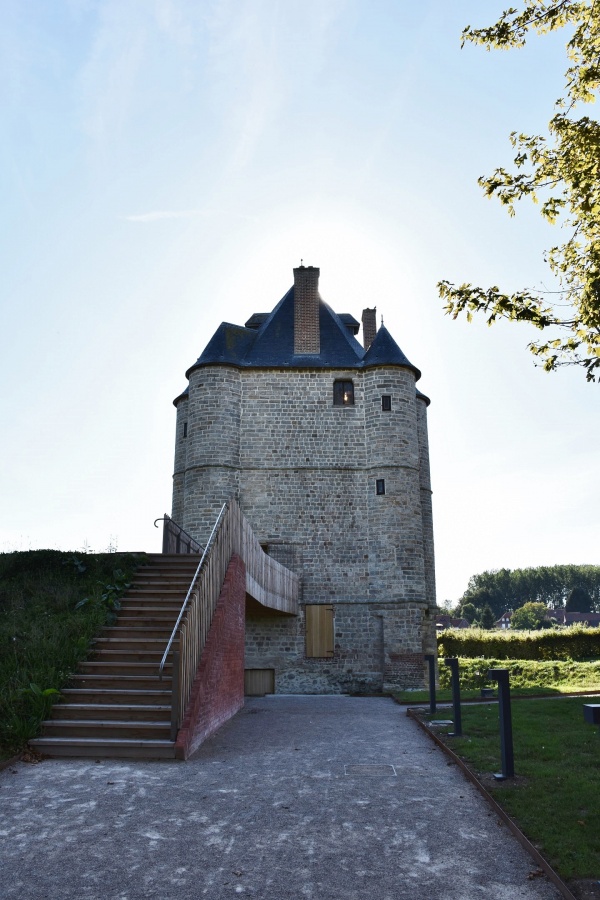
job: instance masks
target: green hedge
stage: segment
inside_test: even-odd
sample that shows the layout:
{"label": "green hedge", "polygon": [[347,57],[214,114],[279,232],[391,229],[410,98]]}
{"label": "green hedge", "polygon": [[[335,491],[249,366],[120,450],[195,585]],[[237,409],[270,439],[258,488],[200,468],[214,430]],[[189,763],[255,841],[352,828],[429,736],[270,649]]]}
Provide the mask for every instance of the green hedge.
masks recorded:
{"label": "green hedge", "polygon": [[443,657],[483,658],[502,660],[580,660],[600,658],[600,629],[576,625],[566,628],[531,632],[487,631],[480,629],[447,629],[438,636],[438,656]]}
{"label": "green hedge", "polygon": [[[489,669],[498,667],[508,669],[510,674],[510,685],[514,688],[567,688],[574,691],[600,686],[600,661],[594,662],[512,660],[504,660],[484,658],[474,659],[459,658],[460,685],[463,690],[478,690],[484,687],[496,687],[496,683],[488,680],[487,673]],[[439,661],[439,688],[450,688],[450,668]]]}

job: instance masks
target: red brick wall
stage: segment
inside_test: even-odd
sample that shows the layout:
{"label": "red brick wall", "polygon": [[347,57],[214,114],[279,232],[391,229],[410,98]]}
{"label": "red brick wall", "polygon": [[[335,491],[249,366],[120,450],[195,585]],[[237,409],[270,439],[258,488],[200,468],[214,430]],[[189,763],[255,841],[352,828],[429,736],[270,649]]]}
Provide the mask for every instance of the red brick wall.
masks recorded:
{"label": "red brick wall", "polygon": [[197,750],[201,743],[237,712],[244,705],[244,642],[245,620],[245,566],[242,558],[234,554],[229,565],[203,653],[193,685],[191,695],[182,726],[178,732],[175,749],[176,758],[186,759]]}
{"label": "red brick wall", "polygon": [[320,354],[319,303],[318,282],[320,269],[311,266],[307,267],[301,266],[294,269],[294,354]]}
{"label": "red brick wall", "polygon": [[424,684],[425,672],[425,662],[423,653],[407,653],[403,654],[395,653],[389,653],[389,659],[385,665],[384,680],[385,684],[397,686],[401,688],[422,688]]}

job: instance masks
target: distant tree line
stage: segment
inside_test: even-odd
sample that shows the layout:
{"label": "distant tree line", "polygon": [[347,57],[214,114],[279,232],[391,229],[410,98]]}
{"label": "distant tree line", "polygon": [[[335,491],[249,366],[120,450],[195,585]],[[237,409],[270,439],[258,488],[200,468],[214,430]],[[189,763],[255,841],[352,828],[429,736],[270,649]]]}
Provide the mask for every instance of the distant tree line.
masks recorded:
{"label": "distant tree line", "polygon": [[458,606],[457,615],[462,615],[470,621],[481,621],[482,617],[489,619],[488,607],[496,621],[507,610],[515,610],[529,603],[541,603],[550,608],[566,607],[570,611],[587,612],[600,610],[600,566],[588,565],[557,565],[523,569],[488,571],[472,576]]}

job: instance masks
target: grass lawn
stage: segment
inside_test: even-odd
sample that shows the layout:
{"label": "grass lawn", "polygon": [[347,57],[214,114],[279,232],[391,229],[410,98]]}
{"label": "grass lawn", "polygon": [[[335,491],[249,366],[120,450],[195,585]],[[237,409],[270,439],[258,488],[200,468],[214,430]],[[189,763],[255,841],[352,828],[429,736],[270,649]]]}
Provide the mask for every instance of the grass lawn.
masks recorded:
{"label": "grass lawn", "polygon": [[[600,691],[600,660],[560,660],[554,661],[516,660],[503,660],[479,658],[459,658],[461,699],[481,699],[481,688],[496,688],[496,683],[488,680],[487,675],[488,670],[494,668],[505,668],[509,670],[511,695],[515,697],[550,696],[585,691]],[[440,661],[439,670],[440,683],[436,695],[440,702],[451,701],[450,678],[450,669]],[[403,691],[395,692],[394,697],[401,702],[419,705],[429,702],[429,692],[424,691]]]}
{"label": "grass lawn", "polygon": [[[563,878],[600,878],[600,736],[598,729],[585,723],[583,716],[583,700],[579,698],[547,699],[512,704],[515,767],[516,779],[491,784],[485,779],[488,790]],[[499,733],[497,704],[464,707],[462,711],[463,738],[446,738],[449,746],[481,777],[501,770]],[[435,731],[444,739],[445,728]],[[444,719],[444,715],[436,713],[432,718]]]}
{"label": "grass lawn", "polygon": [[[560,695],[566,693],[585,691],[594,692],[600,692],[600,682],[584,688],[580,685],[568,687],[562,685],[554,688],[544,686],[521,688],[511,686],[511,698],[530,697],[548,697]],[[412,705],[429,705],[429,692],[425,690],[394,691],[394,698],[400,702]],[[482,700],[481,689],[461,690],[461,700]],[[437,689],[436,694],[436,702],[441,703],[448,703],[452,701],[452,693],[450,689]],[[497,690],[495,689],[494,698],[497,699]],[[495,688],[493,682],[488,685]]]}

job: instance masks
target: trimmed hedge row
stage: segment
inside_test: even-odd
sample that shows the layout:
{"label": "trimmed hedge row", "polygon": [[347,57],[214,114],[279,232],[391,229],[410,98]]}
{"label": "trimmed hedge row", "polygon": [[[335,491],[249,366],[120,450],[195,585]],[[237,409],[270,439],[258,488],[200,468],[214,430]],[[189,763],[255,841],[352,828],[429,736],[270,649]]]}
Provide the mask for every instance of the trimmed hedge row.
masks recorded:
{"label": "trimmed hedge row", "polygon": [[600,657],[600,628],[593,628],[575,625],[565,629],[557,629],[529,632],[488,631],[481,629],[447,629],[438,636],[438,656],[443,657],[490,658],[497,660],[582,660]]}
{"label": "trimmed hedge row", "polygon": [[[514,660],[502,660],[485,658],[473,659],[459,658],[460,687],[465,690],[479,690],[484,687],[496,687],[495,683],[488,680],[487,673],[489,669],[498,667],[508,669],[510,674],[510,685],[514,688],[556,688],[560,685],[567,685],[574,691],[600,685],[600,661],[594,662]],[[439,688],[451,688],[450,669],[440,661],[439,670]]]}

